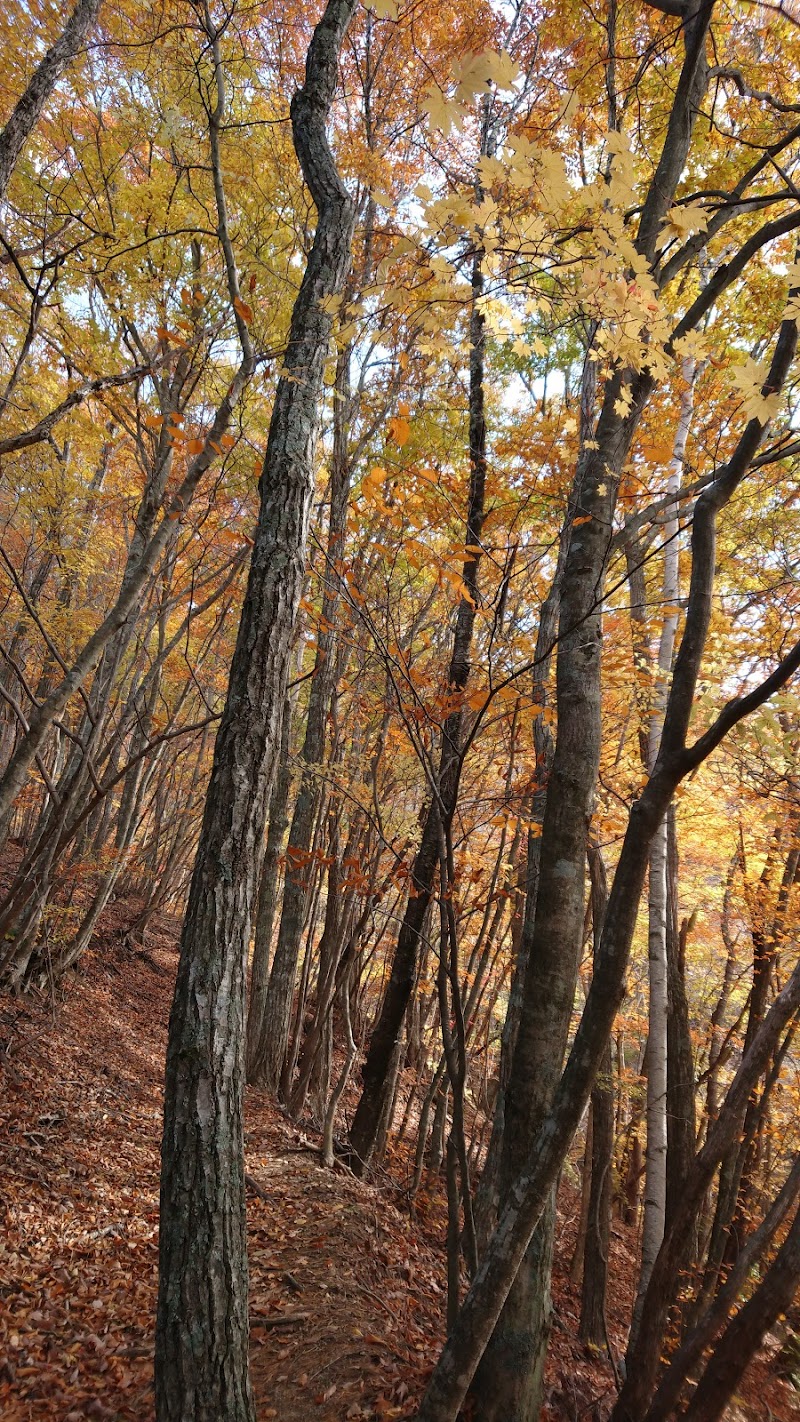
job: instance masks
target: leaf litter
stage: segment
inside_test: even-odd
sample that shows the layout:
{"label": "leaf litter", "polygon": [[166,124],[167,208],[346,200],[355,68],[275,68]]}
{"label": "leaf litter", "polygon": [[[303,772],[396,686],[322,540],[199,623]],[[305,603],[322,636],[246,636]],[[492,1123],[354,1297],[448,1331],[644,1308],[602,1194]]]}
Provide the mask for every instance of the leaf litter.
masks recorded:
{"label": "leaf litter", "polygon": [[[119,931],[105,933],[52,1002],[42,997],[0,1000],[0,1219],[0,1414],[5,1422],[153,1422],[153,1332],[157,1282],[158,1184],[163,1064],[179,924],[164,916],[143,953],[124,949]],[[285,1117],[264,1094],[250,1091],[247,1098],[246,1153],[253,1382],[258,1418],[295,1422],[412,1417],[444,1336],[446,1206],[440,1180],[428,1180],[410,1213],[405,1187],[411,1169],[408,1148],[395,1149],[378,1184],[359,1181],[344,1169],[322,1167],[315,1135]],[[573,1184],[562,1182],[553,1288],[555,1307],[542,1422],[607,1417],[614,1397],[611,1367],[577,1341],[580,1293],[568,1278],[580,1200]],[[775,1376],[762,1354],[751,1370],[731,1416],[782,1422],[797,1414],[795,1393]],[[636,1269],[636,1236],[614,1222],[608,1323],[611,1344],[622,1355]]]}

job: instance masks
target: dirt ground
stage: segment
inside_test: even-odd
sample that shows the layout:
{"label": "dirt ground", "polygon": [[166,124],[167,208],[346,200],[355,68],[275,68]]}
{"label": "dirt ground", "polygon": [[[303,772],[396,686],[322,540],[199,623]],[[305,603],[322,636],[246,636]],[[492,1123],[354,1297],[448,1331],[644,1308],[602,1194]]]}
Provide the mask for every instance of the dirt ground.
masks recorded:
{"label": "dirt ground", "polygon": [[[176,924],[164,919],[143,954],[125,951],[112,929],[71,978],[57,1001],[0,999],[0,1212],[0,1414],[5,1422],[148,1422],[152,1415],[153,1327],[157,1270],[158,1176],[163,1057],[175,959]],[[444,1203],[437,1182],[423,1194],[413,1218],[404,1202],[402,1161],[376,1186],[357,1181],[346,1170],[321,1167],[312,1131],[306,1136],[262,1095],[250,1092],[247,1104],[246,1154],[252,1311],[252,1372],[259,1417],[294,1422],[410,1417],[442,1341],[444,1310]],[[554,1288],[556,1319],[548,1366],[546,1418],[578,1421],[606,1416],[613,1397],[612,1372],[576,1342],[578,1299],[565,1274],[576,1227],[577,1196],[567,1185],[563,1193]],[[795,1394],[760,1361],[733,1412],[757,1422],[785,1422],[797,1414]],[[635,1261],[631,1240],[615,1230],[609,1328],[612,1343],[622,1351]]]}

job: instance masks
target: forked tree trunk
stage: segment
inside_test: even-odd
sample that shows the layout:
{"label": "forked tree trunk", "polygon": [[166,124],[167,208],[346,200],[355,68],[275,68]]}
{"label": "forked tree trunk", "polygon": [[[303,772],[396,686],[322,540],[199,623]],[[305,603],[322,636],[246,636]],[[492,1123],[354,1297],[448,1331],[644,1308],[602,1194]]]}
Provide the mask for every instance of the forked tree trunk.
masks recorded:
{"label": "forked tree trunk", "polygon": [[284,364],[286,373],[278,383],[260,485],[260,509],[225,710],[218,734],[199,847],[189,895],[168,1043],[162,1161],[160,1267],[155,1376],[157,1418],[162,1422],[254,1422],[248,1366],[248,1306],[242,1118],[245,978],[256,873],[285,691],[293,625],[304,576],[305,545],[314,483],[314,454],[324,365],[332,326],[327,300],[342,289],[350,258],[355,209],[335,167],[324,131],[337,81],[339,49],[356,0],[330,0],[307,53],[305,84],[291,102],[294,145],[318,212],[316,234],[294,310]]}

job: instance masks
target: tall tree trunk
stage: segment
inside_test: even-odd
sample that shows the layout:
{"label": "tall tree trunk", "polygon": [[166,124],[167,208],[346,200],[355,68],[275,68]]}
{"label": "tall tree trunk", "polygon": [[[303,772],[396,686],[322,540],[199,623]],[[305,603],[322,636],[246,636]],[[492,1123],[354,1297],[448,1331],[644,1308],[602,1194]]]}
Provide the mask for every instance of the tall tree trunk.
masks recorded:
{"label": "tall tree trunk", "polygon": [[308,51],[305,82],[290,105],[294,144],[318,214],[317,230],[293,313],[283,375],[277,387],[260,487],[260,509],[225,710],[218,734],[199,847],[190,890],[169,1032],[162,1162],[159,1300],[156,1336],[156,1414],[160,1422],[254,1422],[248,1367],[248,1310],[242,1112],[244,1065],[244,990],[255,880],[285,690],[293,625],[304,576],[305,545],[314,484],[314,457],[324,365],[331,329],[329,298],[341,290],[350,262],[354,207],[337,171],[324,131],[337,82],[339,48],[355,7],[355,0],[329,0]]}
{"label": "tall tree trunk", "polygon": [[247,1024],[247,1077],[254,1080],[259,1040],[269,980],[270,956],[280,877],[280,861],[288,819],[287,809],[292,777],[292,767],[289,752],[294,699],[290,691],[283,707],[277,767],[271,793],[265,851],[260,875],[254,933],[254,942]]}
{"label": "tall tree trunk", "polygon": [[[505,1124],[505,1106],[520,1018],[534,922],[541,861],[541,835],[555,744],[547,713],[552,699],[550,684],[553,652],[557,642],[561,594],[575,508],[575,493],[573,489],[560,535],[557,559],[552,582],[540,613],[536,644],[532,691],[532,704],[543,709],[534,716],[533,737],[536,760],[536,780],[531,802],[531,820],[535,828],[528,835],[524,901],[517,923],[512,983],[501,1041],[499,1087],[486,1159],[477,1192],[475,1212],[479,1242],[484,1247],[497,1221],[500,1172]],[[596,363],[588,358],[587,350],[582,371],[580,409],[580,444],[592,436],[596,417]]]}
{"label": "tall tree trunk", "polygon": [[680,1205],[683,1183],[694,1156],[696,1143],[695,1077],[685,972],[687,943],[690,921],[685,919],[678,927],[678,852],[675,810],[672,804],[667,812],[667,954],[669,1011],[667,1029],[668,1044],[667,1065],[667,1172],[666,1225],[674,1218]]}
{"label": "tall tree trunk", "polygon": [[[612,486],[628,451],[643,403],[644,385],[631,417],[624,419],[613,409],[618,397],[618,376],[607,390],[596,434],[596,449],[584,449],[576,476],[575,519],[566,560],[561,598],[556,673],[558,729],[544,817],[536,908],[517,1039],[505,1102],[504,1143],[500,1174],[500,1201],[507,1200],[551,1105],[561,1071],[571,1019],[584,921],[584,873],[590,817],[599,762],[601,627],[598,595],[608,550],[607,528],[613,505]],[[549,1186],[544,1212],[485,1353],[473,1390],[482,1420],[492,1422],[510,1417],[531,1422],[539,1416],[544,1359],[549,1331],[549,1281],[553,1245],[555,1178]]]}
{"label": "tall tree trunk", "polygon": [[[667,946],[667,823],[665,818],[655,834],[650,854],[648,907],[649,915],[648,938],[649,997],[647,1063],[647,1147],[640,1275],[632,1323],[634,1335],[638,1327],[643,1299],[652,1268],[664,1235],[667,1197],[668,985]],[[678,501],[688,436],[694,405],[695,365],[685,360],[682,371],[686,386],[681,398],[680,413],[669,470],[666,493],[673,500],[664,526],[663,619],[656,661],[655,697],[650,710],[646,769],[652,770],[659,748],[678,623],[679,578]]]}
{"label": "tall tree trunk", "polygon": [[[592,1134],[591,1165],[591,1183],[584,1255],[579,1334],[582,1340],[601,1348],[607,1347],[606,1297],[611,1218],[614,1129],[614,1100],[612,1070],[611,1043],[609,1038],[592,1091],[591,1102]],[[593,846],[589,849],[594,945],[598,952],[608,895],[606,872],[600,850]]]}
{"label": "tall tree trunk", "polygon": [[[714,582],[717,515],[746,476],[767,426],[759,420],[750,420],[730,458],[695,503],[692,531],[692,571],[685,627],[673,675],[658,760],[639,798],[633,805],[610,895],[597,963],[587,1001],[570,1055],[550,1105],[523,1159],[522,1167],[506,1194],[498,1225],[430,1380],[416,1422],[453,1422],[489,1342],[551,1193],[568,1146],[582,1116],[621,997],[652,838],[680,781],[708,757],[734,725],[786,684],[800,665],[799,643],[755,690],[728,702],[711,727],[690,746],[686,744],[696,685],[710,621]],[[697,1172],[701,1191],[736,1129],[732,1114],[751,1090],[752,1074],[774,1049],[776,1025],[786,1021],[800,999],[800,968],[778,999],[753,1048],[747,1072],[740,1069],[714,1133],[701,1154]],[[575,576],[578,583],[595,541],[608,542],[609,510],[605,503],[614,447],[608,427],[616,397],[612,380],[598,427],[599,469],[589,460],[581,493],[592,516],[570,546],[581,545]],[[645,1311],[640,1335],[647,1343],[636,1348],[635,1364],[641,1373],[632,1384],[632,1366],[627,1368],[627,1382],[636,1387],[636,1409],[649,1399],[659,1358],[664,1315]],[[797,329],[794,321],[783,321],[764,390],[781,390],[797,348]],[[712,7],[708,3],[694,18],[688,51],[701,61]],[[663,1245],[650,1282],[656,1299],[668,1268]],[[695,114],[698,100],[694,83],[682,77],[677,91]],[[526,1329],[523,1335],[525,1358],[533,1358],[535,1352]],[[659,202],[669,201],[669,192],[655,184]],[[593,586],[591,608],[595,610],[599,576]],[[584,620],[569,620],[572,637]],[[560,865],[562,882],[574,861]],[[651,227],[646,203],[641,226]],[[598,654],[588,642],[587,661]],[[677,1223],[669,1237],[676,1243]],[[575,893],[569,895],[572,914]]]}

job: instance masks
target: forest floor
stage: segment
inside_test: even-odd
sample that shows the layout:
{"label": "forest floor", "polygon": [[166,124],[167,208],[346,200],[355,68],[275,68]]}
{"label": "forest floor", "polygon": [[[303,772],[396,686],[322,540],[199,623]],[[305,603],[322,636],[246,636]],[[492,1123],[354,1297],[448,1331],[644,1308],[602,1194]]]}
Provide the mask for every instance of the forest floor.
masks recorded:
{"label": "forest floor", "polygon": [[[176,954],[176,924],[166,918],[150,935],[146,952],[126,951],[113,907],[107,915],[103,940],[69,979],[56,1001],[0,999],[0,1212],[0,1414],[5,1422],[148,1422],[152,1415],[152,1358],[157,1269],[158,1178],[163,1058]],[[380,1184],[361,1183],[344,1170],[321,1167],[312,1131],[305,1135],[262,1095],[249,1093],[247,1107],[248,1222],[251,1274],[253,1380],[259,1417],[294,1422],[409,1417],[442,1342],[445,1301],[444,1260],[445,1203],[437,1181],[421,1194],[413,1217],[403,1192],[407,1164],[398,1155]],[[547,1369],[547,1420],[589,1422],[606,1416],[613,1397],[612,1371],[577,1342],[579,1297],[567,1274],[577,1221],[577,1192],[567,1184],[562,1191],[554,1288],[556,1318]],[[784,1422],[800,1413],[797,1394],[773,1376],[764,1357],[753,1368],[731,1417]],[[634,1240],[615,1225],[608,1323],[611,1342],[622,1352],[635,1270]]]}

